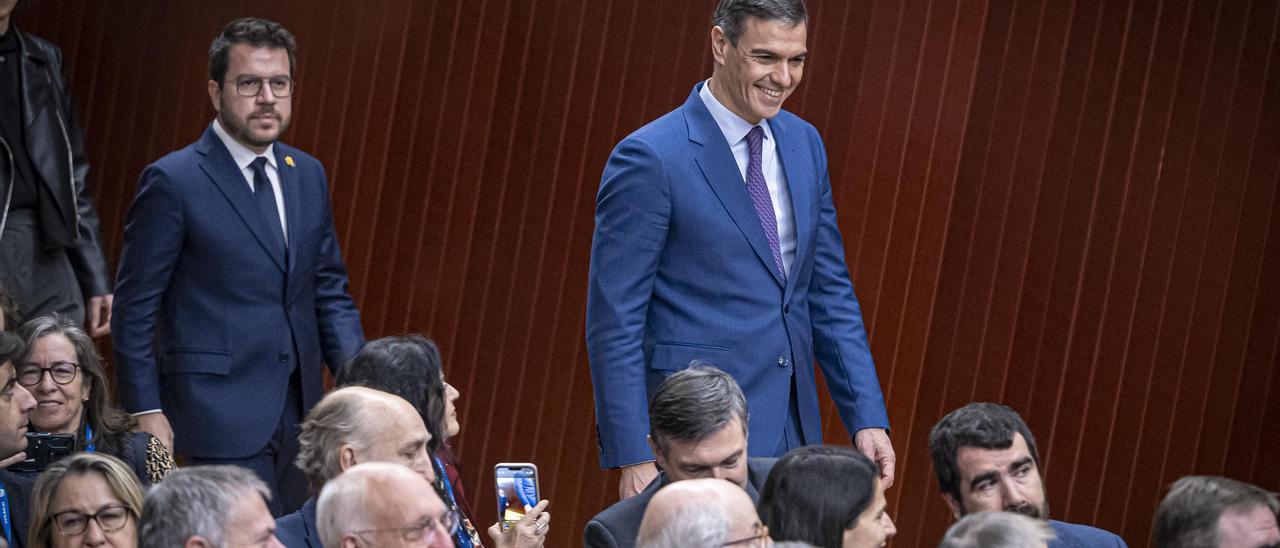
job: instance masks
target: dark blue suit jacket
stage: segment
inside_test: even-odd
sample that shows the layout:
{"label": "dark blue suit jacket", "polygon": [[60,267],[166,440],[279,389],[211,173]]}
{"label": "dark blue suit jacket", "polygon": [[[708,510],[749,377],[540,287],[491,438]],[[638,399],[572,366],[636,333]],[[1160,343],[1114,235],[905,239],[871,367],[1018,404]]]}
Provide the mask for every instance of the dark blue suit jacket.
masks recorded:
{"label": "dark blue suit jacket", "polygon": [[1119,536],[1107,531],[1090,526],[1063,522],[1050,519],[1049,523],[1057,537],[1049,543],[1049,548],[1127,548],[1127,544]]}
{"label": "dark blue suit jacket", "polygon": [[607,163],[598,195],[590,268],[586,335],[594,388],[603,467],[615,467],[653,459],[646,442],[649,425],[646,400],[662,379],[696,359],[709,361],[732,375],[742,387],[750,408],[749,454],[772,456],[779,446],[788,414],[791,380],[794,376],[805,444],[822,442],[814,359],[819,363],[849,434],[868,427],[889,427],[884,402],[845,259],[828,177],[826,153],[816,128],[785,110],[769,122],[787,178],[794,211],[796,254],[786,282],[775,269],[771,251],[727,141],[699,96],[700,83],[681,107],[644,126],[617,145]]}
{"label": "dark blue suit jacket", "polygon": [[276,520],[276,537],[286,548],[323,548],[317,528],[317,497],[311,497],[304,504],[301,509],[291,514],[286,515]]}
{"label": "dark blue suit jacket", "polygon": [[121,402],[131,412],[162,408],[174,429],[177,453],[208,458],[244,458],[262,449],[278,425],[293,364],[301,369],[304,414],[322,396],[322,361],[335,369],[352,356],[363,342],[363,334],[336,238],[324,171],[318,159],[278,141],[274,147],[287,217],[287,254],[273,240],[267,218],[256,205],[251,188],[211,126],[197,142],[162,158],[144,169],[126,223],[113,309],[112,332]]}

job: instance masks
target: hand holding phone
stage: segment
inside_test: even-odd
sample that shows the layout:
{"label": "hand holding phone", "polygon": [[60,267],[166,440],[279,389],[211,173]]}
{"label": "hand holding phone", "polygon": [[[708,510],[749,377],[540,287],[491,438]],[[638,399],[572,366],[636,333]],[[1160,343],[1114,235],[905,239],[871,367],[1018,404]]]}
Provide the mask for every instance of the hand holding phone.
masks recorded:
{"label": "hand holding phone", "polygon": [[541,498],[536,465],[529,463],[499,463],[494,467],[499,520],[504,531],[510,529],[511,525],[525,516],[526,508],[536,507]]}

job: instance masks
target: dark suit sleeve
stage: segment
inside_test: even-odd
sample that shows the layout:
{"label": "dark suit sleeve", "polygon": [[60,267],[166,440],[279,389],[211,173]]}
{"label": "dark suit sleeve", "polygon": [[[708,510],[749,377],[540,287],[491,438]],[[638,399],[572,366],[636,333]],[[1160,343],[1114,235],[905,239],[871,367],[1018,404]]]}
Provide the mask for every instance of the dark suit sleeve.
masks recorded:
{"label": "dark suit sleeve", "polygon": [[68,251],[68,257],[71,262],[83,295],[86,299],[111,293],[111,287],[105,259],[100,242],[100,221],[86,182],[89,165],[82,132],[70,92],[70,88],[62,72],[62,58],[60,49],[54,48],[54,62],[50,69],[61,84],[59,105],[70,154],[78,224],[78,236],[74,244]]}
{"label": "dark suit sleeve", "polygon": [[815,356],[820,364],[839,413],[850,435],[864,428],[888,428],[888,417],[859,307],[846,265],[843,245],[832,196],[824,146],[814,129],[808,127],[818,175],[819,216],[817,220],[813,274],[808,295],[810,306]]}
{"label": "dark suit sleeve", "polygon": [[180,199],[173,194],[173,185],[167,173],[153,164],[143,171],[135,199],[128,211],[124,232],[124,244],[121,257],[112,317],[112,344],[116,358],[118,386],[121,404],[129,413],[161,408],[158,371],[154,353],[154,339],[158,312],[182,247],[185,227],[183,208]]}
{"label": "dark suit sleeve", "polygon": [[594,391],[602,467],[610,468],[653,460],[645,439],[648,432],[646,369],[642,345],[648,307],[659,262],[664,248],[670,213],[670,199],[661,160],[650,144],[630,137],[617,146],[608,160],[598,194],[589,273],[586,336]]}
{"label": "dark suit sleeve", "polygon": [[618,545],[614,538],[613,534],[601,523],[593,519],[587,524],[584,535],[584,547],[591,548],[617,548]]}
{"label": "dark suit sleeve", "polygon": [[327,198],[327,180],[321,167],[320,176],[322,183],[321,190],[326,197],[324,204],[323,235],[320,246],[316,277],[316,315],[321,347],[330,370],[336,375],[339,368],[358,352],[364,341],[364,335],[357,307],[349,292],[348,273],[339,248],[331,206]]}

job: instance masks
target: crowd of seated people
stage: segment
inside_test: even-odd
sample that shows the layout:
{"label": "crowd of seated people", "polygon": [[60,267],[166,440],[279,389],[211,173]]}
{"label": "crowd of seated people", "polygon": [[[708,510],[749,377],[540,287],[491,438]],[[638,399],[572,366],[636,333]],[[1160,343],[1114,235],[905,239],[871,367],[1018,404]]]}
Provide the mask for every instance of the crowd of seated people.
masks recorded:
{"label": "crowd of seated people", "polygon": [[[312,409],[301,426],[297,467],[303,471],[313,495],[298,512],[275,519],[267,509],[273,493],[256,475],[234,466],[176,466],[161,442],[137,429],[136,420],[111,405],[108,379],[94,343],[79,324],[54,313],[17,323],[16,307],[0,293],[0,319],[0,351],[0,479],[4,546],[211,547],[237,545],[301,547],[371,546],[536,547],[547,544],[550,516],[544,499],[508,528],[496,522],[480,535],[449,442],[462,429],[455,406],[460,393],[446,382],[437,345],[419,334],[372,340],[337,374],[337,386]],[[856,450],[839,446],[800,446],[779,459],[748,457],[746,400],[733,378],[710,364],[696,363],[663,381],[650,400],[650,444],[661,472],[645,491],[607,507],[588,523],[582,543],[590,547],[760,546],[857,548],[887,545],[895,533],[877,466]],[[972,403],[948,413],[931,429],[929,447],[939,491],[957,520],[938,543],[943,547],[1065,547],[1126,546],[1121,537],[1094,527],[1050,519],[1035,436],[1015,410],[993,403]],[[1278,496],[1255,486],[1222,477],[1191,476],[1173,483],[1155,518],[1153,541],[1158,548],[1270,546],[1280,543]],[[29,471],[28,433],[61,435],[71,449],[39,471]]]}

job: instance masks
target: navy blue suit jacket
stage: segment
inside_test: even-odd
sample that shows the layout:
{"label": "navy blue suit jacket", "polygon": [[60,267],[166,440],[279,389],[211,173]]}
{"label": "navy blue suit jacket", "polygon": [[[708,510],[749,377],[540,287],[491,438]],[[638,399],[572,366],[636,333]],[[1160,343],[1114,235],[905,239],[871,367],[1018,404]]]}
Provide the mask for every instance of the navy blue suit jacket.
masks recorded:
{"label": "navy blue suit jacket", "polygon": [[823,441],[814,368],[817,358],[848,433],[871,427],[888,428],[888,418],[857,301],[846,266],[822,141],[814,127],[785,110],[769,121],[787,180],[795,215],[796,253],[788,278],[782,280],[728,142],[698,95],[699,83],[682,106],[643,127],[619,143],[607,162],[598,195],[591,255],[586,333],[594,390],[602,466],[615,467],[653,459],[646,441],[649,427],[647,398],[665,377],[696,359],[708,361],[732,375],[743,389],[750,409],[749,454],[772,457],[780,446],[791,398],[791,378],[795,378],[803,439],[806,445]]}
{"label": "navy blue suit jacket", "polygon": [[121,403],[130,412],[162,408],[174,429],[177,453],[208,458],[244,458],[263,449],[277,426],[294,363],[301,369],[303,414],[322,396],[322,361],[335,369],[351,357],[363,343],[363,333],[337,242],[323,167],[314,157],[278,141],[274,146],[287,220],[287,254],[273,240],[267,218],[256,205],[252,191],[231,156],[210,126],[198,141],[151,164],[143,172],[126,221],[111,323]]}
{"label": "navy blue suit jacket", "polygon": [[286,548],[323,548],[317,527],[317,497],[310,497],[298,511],[284,516],[276,520],[276,537]]}
{"label": "navy blue suit jacket", "polygon": [[1049,523],[1057,538],[1049,542],[1049,548],[1127,548],[1127,544],[1119,536],[1107,531],[1086,525],[1067,523],[1050,519]]}

